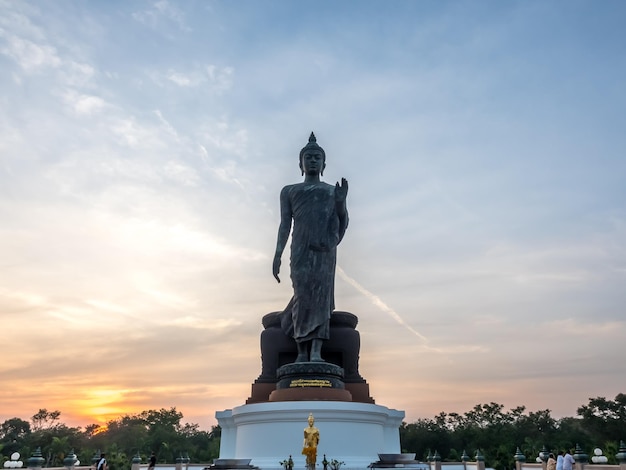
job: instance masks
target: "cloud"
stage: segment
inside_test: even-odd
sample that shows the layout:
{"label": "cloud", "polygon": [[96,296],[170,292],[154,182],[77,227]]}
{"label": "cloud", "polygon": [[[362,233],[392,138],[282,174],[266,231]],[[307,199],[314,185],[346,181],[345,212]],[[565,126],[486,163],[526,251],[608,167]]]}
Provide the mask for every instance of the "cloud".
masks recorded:
{"label": "cloud", "polygon": [[209,82],[212,86],[213,89],[219,93],[225,92],[231,88],[233,83],[234,68],[229,66],[225,67],[220,67],[213,65],[206,66],[206,71],[208,78]]}
{"label": "cloud", "polygon": [[81,94],[73,90],[68,90],[64,96],[65,101],[76,114],[81,115],[92,115],[100,112],[109,105],[102,98],[93,95]]}
{"label": "cloud", "polygon": [[132,117],[119,119],[112,125],[111,130],[118,138],[118,142],[132,148],[135,148],[140,146],[144,147],[163,148],[163,139],[159,136],[158,129],[151,128],[138,121]]}
{"label": "cloud", "polygon": [[4,46],[0,48],[0,52],[14,60],[24,71],[31,73],[40,71],[47,68],[57,68],[61,66],[62,62],[58,55],[56,48],[52,46],[44,44],[38,44],[32,41],[15,36],[4,31],[0,30],[0,37],[3,37],[6,41]]}
{"label": "cloud", "polygon": [[248,153],[248,134],[246,129],[235,126],[223,119],[205,123],[201,126],[199,136],[207,149],[213,148],[213,149],[235,155],[241,158],[245,158]]}
{"label": "cloud", "polygon": [[166,78],[176,84],[182,87],[197,86],[200,80],[194,79],[177,72],[171,71],[167,73]]}
{"label": "cloud", "polygon": [[150,8],[132,13],[132,18],[141,23],[146,25],[155,30],[162,26],[172,24],[176,26],[181,31],[190,33],[192,30],[187,24],[184,13],[176,6],[166,0],[159,0],[151,4]]}
{"label": "cloud", "polygon": [[405,322],[402,317],[387,305],[377,296],[368,291],[355,280],[347,275],[340,267],[337,267],[337,272],[340,276],[344,280],[354,287],[367,298],[371,301],[373,305],[377,307],[381,310],[386,313],[398,323],[416,336],[425,343],[427,343],[428,339]]}
{"label": "cloud", "polygon": [[164,87],[173,84],[181,88],[186,88],[191,90],[195,93],[209,94],[219,96],[225,93],[231,89],[233,85],[234,75],[234,68],[229,66],[221,67],[214,65],[198,65],[188,67],[184,70],[178,70],[170,68],[166,71],[154,70],[149,71],[148,74],[152,81],[159,86]]}
{"label": "cloud", "polygon": [[231,329],[241,325],[242,322],[231,319],[208,320],[201,318],[190,316],[186,316],[171,320],[171,325],[176,325],[207,330],[218,330]]}
{"label": "cloud", "polygon": [[90,64],[77,62],[68,58],[64,63],[61,69],[62,75],[62,80],[67,86],[86,87],[91,85],[91,81],[96,77],[96,69]]}
{"label": "cloud", "polygon": [[377,296],[373,294],[362,286],[355,280],[346,274],[344,270],[337,266],[337,272],[340,277],[356,289],[362,294],[376,307],[391,317],[395,321],[422,341],[420,350],[446,354],[461,354],[473,352],[484,353],[489,351],[489,348],[483,345],[449,344],[442,346],[432,346],[428,338],[427,338],[414,328],[409,325],[400,315],[386,304]]}
{"label": "cloud", "polygon": [[170,178],[186,186],[198,186],[199,181],[199,177],[197,173],[194,169],[179,162],[174,161],[170,161],[166,163],[164,169],[164,173]]}
{"label": "cloud", "polygon": [[598,321],[588,320],[582,321],[571,318],[566,318],[555,320],[549,319],[543,323],[543,326],[550,331],[557,331],[561,334],[576,340],[576,338],[593,339],[597,341],[605,338],[606,340],[619,338],[623,337],[626,332],[626,323],[623,321],[608,321],[599,319]]}

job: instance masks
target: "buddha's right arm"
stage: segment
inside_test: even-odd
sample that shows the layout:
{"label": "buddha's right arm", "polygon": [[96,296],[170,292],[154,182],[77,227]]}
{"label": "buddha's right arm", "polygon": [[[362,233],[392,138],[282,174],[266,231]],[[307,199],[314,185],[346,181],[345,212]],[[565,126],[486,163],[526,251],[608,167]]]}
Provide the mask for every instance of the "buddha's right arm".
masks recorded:
{"label": "buddha's right arm", "polygon": [[275,256],[279,258],[281,257],[289,237],[292,221],[292,215],[291,206],[288,195],[287,188],[286,186],[281,192],[280,197],[280,223],[278,233]]}
{"label": "buddha's right arm", "polygon": [[279,227],[276,248],[275,254],[275,258],[279,258],[281,257],[287,242],[290,233],[291,225],[291,218],[287,221],[282,221]]}

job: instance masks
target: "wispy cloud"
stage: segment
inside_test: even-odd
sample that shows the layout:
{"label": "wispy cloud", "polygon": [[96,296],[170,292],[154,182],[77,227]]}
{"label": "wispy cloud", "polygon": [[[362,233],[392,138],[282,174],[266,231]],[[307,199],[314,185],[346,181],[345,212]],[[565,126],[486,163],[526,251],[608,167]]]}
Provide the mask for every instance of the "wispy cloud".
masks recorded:
{"label": "wispy cloud", "polygon": [[173,24],[180,30],[186,32],[191,32],[192,30],[188,25],[186,21],[184,12],[171,2],[164,0],[159,0],[151,4],[150,8],[132,13],[132,17],[137,21],[150,27],[155,29],[164,24]]}
{"label": "wispy cloud", "polygon": [[381,300],[380,298],[369,291],[362,286],[355,280],[346,274],[345,271],[338,266],[337,271],[341,278],[350,284],[362,294],[375,306],[388,315],[405,328],[425,343],[427,343],[428,339],[404,321],[401,316]]}
{"label": "wispy cloud", "polygon": [[0,36],[5,40],[4,45],[0,48],[0,52],[14,60],[25,72],[36,72],[49,67],[54,68],[58,68],[62,63],[55,47],[47,44],[39,44],[27,39],[18,37],[0,29]]}
{"label": "wispy cloud", "polygon": [[74,91],[67,91],[64,97],[67,103],[76,114],[81,115],[91,115],[96,114],[104,109],[108,104],[100,97],[91,95],[81,94]]}
{"label": "wispy cloud", "polygon": [[354,279],[347,275],[341,267],[337,266],[337,271],[341,278],[352,286],[368,299],[371,303],[389,316],[404,328],[420,339],[423,343],[422,345],[424,350],[444,354],[458,354],[472,352],[479,352],[484,353],[490,349],[482,345],[468,345],[460,344],[448,345],[441,347],[431,346],[428,339],[418,331],[407,323],[400,315],[377,296],[366,289]]}
{"label": "wispy cloud", "polygon": [[196,65],[181,69],[169,69],[164,71],[153,69],[147,73],[151,80],[159,86],[163,87],[170,86],[173,84],[181,88],[192,89],[194,93],[215,95],[219,96],[230,90],[233,86],[234,74],[234,68],[229,66],[223,67],[219,67],[215,65]]}

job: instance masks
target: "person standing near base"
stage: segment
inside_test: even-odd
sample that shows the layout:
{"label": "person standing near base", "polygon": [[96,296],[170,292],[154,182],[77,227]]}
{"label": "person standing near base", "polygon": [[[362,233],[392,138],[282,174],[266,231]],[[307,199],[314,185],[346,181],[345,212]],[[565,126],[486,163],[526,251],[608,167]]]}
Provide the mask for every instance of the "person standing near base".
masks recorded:
{"label": "person standing near base", "polygon": [[563,470],[563,468],[564,456],[563,458],[564,452],[562,451],[558,451],[557,457],[556,460],[556,470]]}
{"label": "person standing near base", "polygon": [[546,470],[556,470],[557,462],[553,453],[550,453],[548,458],[547,463]]}
{"label": "person standing near base", "polygon": [[105,457],[106,457],[105,453],[101,453],[100,458],[96,466],[96,470],[107,470],[107,462]]}
{"label": "person standing near base", "polygon": [[573,450],[567,451],[563,458],[563,470],[574,470],[575,460],[571,454],[572,452],[573,454]]}

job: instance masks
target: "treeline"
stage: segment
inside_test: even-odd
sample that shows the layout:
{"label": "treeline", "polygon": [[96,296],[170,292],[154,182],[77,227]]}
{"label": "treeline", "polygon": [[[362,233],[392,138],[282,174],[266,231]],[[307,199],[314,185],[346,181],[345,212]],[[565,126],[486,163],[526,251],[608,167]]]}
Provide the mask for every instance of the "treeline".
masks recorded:
{"label": "treeline", "polygon": [[590,398],[589,403],[578,408],[576,417],[566,417],[558,420],[551,417],[549,409],[528,413],[523,405],[505,412],[504,406],[496,403],[477,405],[471,410],[463,414],[451,413],[441,413],[432,419],[421,419],[411,424],[403,423],[400,432],[403,452],[416,452],[416,459],[425,461],[429,453],[437,452],[444,461],[460,461],[464,450],[473,460],[477,450],[484,456],[486,466],[501,470],[514,469],[514,455],[518,447],[529,461],[534,461],[544,447],[556,455],[558,450],[570,450],[577,444],[591,457],[594,448],[600,448],[608,459],[608,463],[616,464],[615,456],[621,440],[626,440],[626,394],[618,394],[613,401],[602,397]]}
{"label": "treeline", "polygon": [[12,418],[0,424],[0,451],[4,460],[8,460],[13,452],[19,452],[25,467],[27,460],[37,448],[41,449],[45,467],[63,466],[63,460],[72,449],[82,465],[91,465],[95,457],[101,452],[105,452],[110,470],[130,470],[132,457],[138,454],[145,463],[154,451],[158,463],[173,463],[178,457],[189,458],[191,462],[210,462],[219,455],[220,429],[217,425],[208,432],[200,430],[197,424],[181,424],[183,415],[174,408],[144,411],[134,415],[126,415],[108,422],[105,427],[94,423],[83,428],[67,426],[60,421],[61,412],[41,409],[27,421],[19,418]]}
{"label": "treeline", "polygon": [[[478,449],[484,457],[486,466],[502,470],[514,469],[514,455],[518,447],[530,462],[545,448],[552,452],[569,449],[578,444],[590,455],[596,447],[601,448],[610,463],[614,463],[620,440],[626,440],[626,394],[618,394],[613,401],[600,397],[589,399],[589,403],[578,408],[576,417],[553,419],[548,409],[528,413],[523,405],[505,412],[504,406],[496,403],[482,404],[463,414],[443,412],[431,419],[421,419],[411,424],[403,423],[400,429],[400,441],[403,452],[415,453],[418,460],[425,461],[428,455],[437,452],[444,461],[460,461],[463,450],[473,459]],[[158,463],[174,463],[178,457],[187,458],[193,463],[209,463],[219,456],[221,429],[215,425],[209,432],[200,430],[198,424],[181,424],[183,416],[176,408],[145,411],[111,420],[104,427],[94,424],[81,428],[68,427],[60,421],[61,412],[41,409],[27,421],[19,418],[11,418],[0,424],[0,452],[5,462],[13,452],[19,452],[24,464],[37,448],[41,449],[45,467],[63,466],[63,460],[70,450],[74,451],[82,465],[90,465],[99,452],[106,452],[110,470],[129,470],[133,456],[138,454],[145,464],[153,451],[156,455]]]}

